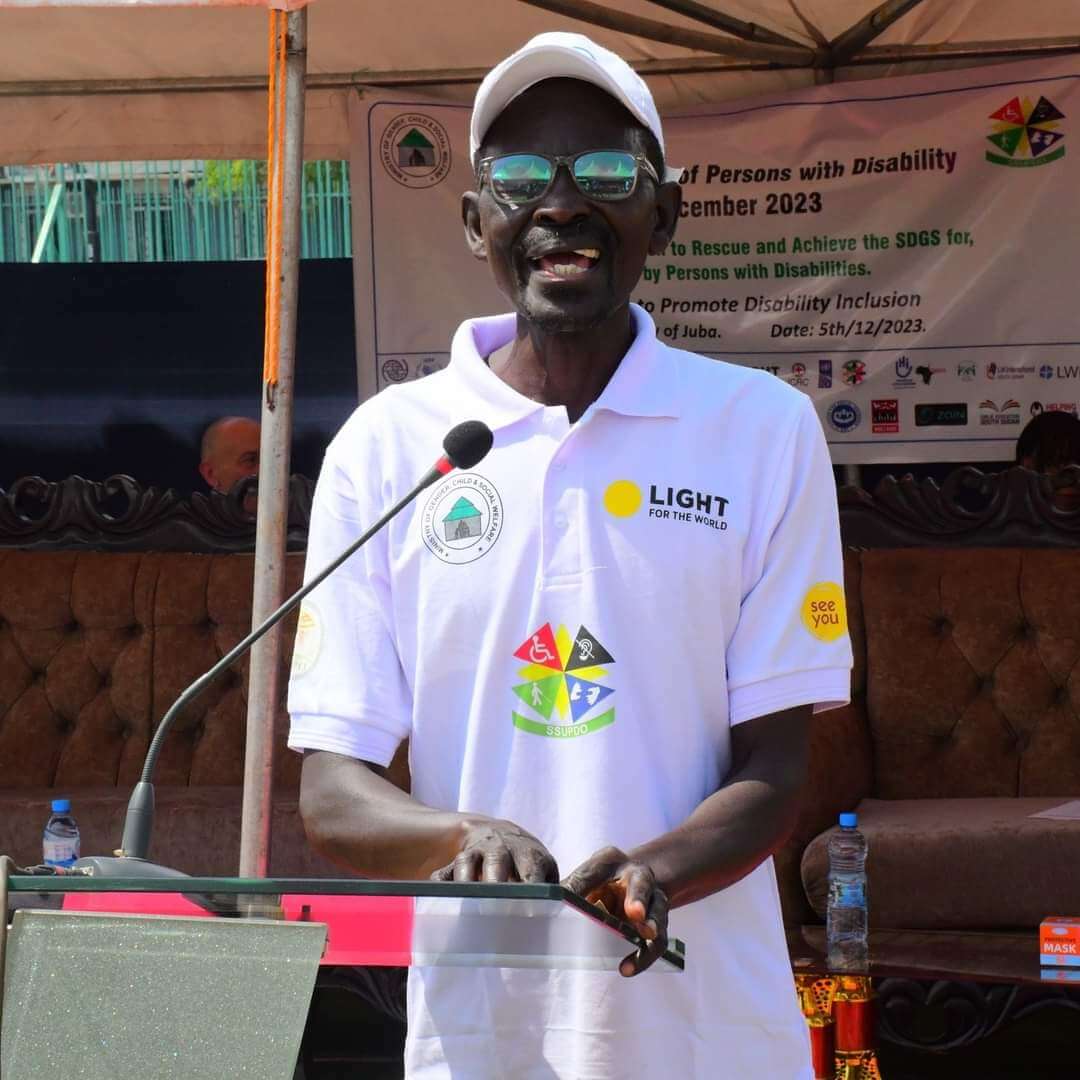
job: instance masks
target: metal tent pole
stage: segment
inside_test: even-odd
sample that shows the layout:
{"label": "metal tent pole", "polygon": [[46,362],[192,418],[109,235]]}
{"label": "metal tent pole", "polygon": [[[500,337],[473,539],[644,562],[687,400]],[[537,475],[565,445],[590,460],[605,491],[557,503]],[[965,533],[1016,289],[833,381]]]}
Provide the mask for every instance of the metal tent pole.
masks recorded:
{"label": "metal tent pole", "polygon": [[[302,193],[307,26],[306,9],[288,13],[270,11],[271,43],[267,239],[267,300],[252,627],[258,625],[283,602],[286,549]],[[253,647],[250,660],[239,874],[243,877],[266,877],[268,872],[271,828],[275,719],[282,692],[282,635],[278,625]]]}

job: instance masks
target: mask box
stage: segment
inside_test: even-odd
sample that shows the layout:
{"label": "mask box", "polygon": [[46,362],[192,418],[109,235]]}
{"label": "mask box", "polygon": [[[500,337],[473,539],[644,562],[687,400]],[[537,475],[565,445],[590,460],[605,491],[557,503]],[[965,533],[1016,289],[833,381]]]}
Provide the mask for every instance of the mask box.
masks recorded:
{"label": "mask box", "polygon": [[1080,967],[1080,918],[1056,916],[1045,918],[1040,925],[1040,965],[1048,967]]}

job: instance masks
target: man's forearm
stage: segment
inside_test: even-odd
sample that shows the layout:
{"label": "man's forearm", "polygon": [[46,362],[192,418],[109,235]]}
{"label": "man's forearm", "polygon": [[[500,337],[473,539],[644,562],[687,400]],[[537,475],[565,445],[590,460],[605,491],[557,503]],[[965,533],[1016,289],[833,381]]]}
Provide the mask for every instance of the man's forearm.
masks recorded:
{"label": "man's forearm", "polygon": [[309,841],[325,856],[366,876],[406,880],[423,880],[456,857],[471,819],[468,815],[428,808],[384,778],[376,768],[344,756],[320,751],[305,755],[301,785],[300,808]]}
{"label": "man's forearm", "polygon": [[[754,724],[759,730],[784,731],[797,744],[789,754],[773,754],[765,746],[736,756],[736,765],[720,789],[703,801],[679,827],[630,851],[628,856],[649,866],[674,907],[691,903],[735,883],[754,869],[786,840],[796,822],[805,768],[805,752],[811,708],[803,707],[746,722],[747,735]],[[732,743],[735,751],[742,732]]]}

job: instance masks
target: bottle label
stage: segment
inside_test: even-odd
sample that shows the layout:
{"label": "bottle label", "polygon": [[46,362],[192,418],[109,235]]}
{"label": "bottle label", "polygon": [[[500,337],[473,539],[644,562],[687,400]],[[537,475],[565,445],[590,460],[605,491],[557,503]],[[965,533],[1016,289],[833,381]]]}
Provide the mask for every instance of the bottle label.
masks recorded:
{"label": "bottle label", "polygon": [[43,843],[43,855],[45,864],[65,867],[73,865],[79,856],[79,844],[67,839],[61,840],[51,840],[45,839]]}
{"label": "bottle label", "polygon": [[864,908],[866,904],[866,895],[865,882],[861,880],[838,880],[834,879],[830,882],[829,891],[829,901],[832,905],[842,907],[855,907]]}

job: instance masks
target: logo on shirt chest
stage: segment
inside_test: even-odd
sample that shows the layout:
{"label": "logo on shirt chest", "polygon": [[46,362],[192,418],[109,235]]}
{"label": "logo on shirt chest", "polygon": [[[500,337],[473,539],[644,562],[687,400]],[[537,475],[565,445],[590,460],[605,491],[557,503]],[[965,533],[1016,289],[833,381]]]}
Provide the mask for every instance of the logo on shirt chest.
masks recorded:
{"label": "logo on shirt chest", "polygon": [[604,682],[615,659],[590,631],[582,625],[573,640],[563,624],[554,632],[550,623],[545,623],[528,637],[512,655],[527,664],[516,672],[519,678],[525,680],[511,689],[530,715],[524,715],[515,709],[512,713],[513,726],[526,733],[557,738],[575,738],[602,729],[615,721],[615,708],[606,702],[615,689]]}
{"label": "logo on shirt chest", "polygon": [[631,517],[646,507],[648,519],[700,526],[722,532],[728,529],[725,512],[731,500],[713,492],[701,491],[692,488],[661,484],[649,484],[647,495],[647,503],[641,488],[631,480],[616,480],[605,489],[603,500],[605,508],[612,516],[622,518]]}
{"label": "logo on shirt chest", "polygon": [[488,480],[476,473],[464,472],[452,474],[434,488],[424,504],[420,515],[422,539],[426,547],[440,559],[450,564],[466,564],[474,561],[488,552],[500,536],[503,520],[502,501],[496,489]]}

